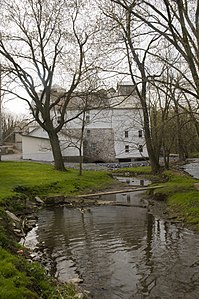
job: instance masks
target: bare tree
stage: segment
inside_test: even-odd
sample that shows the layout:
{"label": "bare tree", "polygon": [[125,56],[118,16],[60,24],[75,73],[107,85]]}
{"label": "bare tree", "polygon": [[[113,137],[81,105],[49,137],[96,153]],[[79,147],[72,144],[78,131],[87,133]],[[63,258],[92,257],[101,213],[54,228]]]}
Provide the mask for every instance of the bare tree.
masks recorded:
{"label": "bare tree", "polygon": [[[106,18],[110,20],[110,28],[112,25],[112,30],[111,35],[114,32],[118,32],[114,47],[122,53],[128,67],[128,74],[130,77],[135,88],[136,94],[138,95],[143,113],[143,125],[147,149],[153,173],[158,172],[160,168],[159,159],[159,150],[153,142],[150,127],[149,99],[148,88],[148,83],[151,75],[148,65],[148,57],[150,54],[150,49],[156,45],[158,37],[154,36],[151,37],[144,27],[141,22],[137,23],[132,13],[134,9],[134,2],[130,1],[128,6],[124,6],[120,1],[109,1],[109,5],[107,5],[107,1],[104,6],[99,4]],[[143,38],[145,41],[143,44]]]}
{"label": "bare tree", "polygon": [[[127,10],[140,21],[147,25],[151,32],[151,34],[158,35],[169,43],[180,55],[182,64],[186,63],[189,69],[189,75],[184,75],[184,79],[186,79],[189,84],[188,88],[185,86],[178,86],[184,91],[192,95],[197,99],[199,98],[199,47],[198,49],[199,41],[199,1],[195,0],[191,1],[187,0],[180,0],[176,1],[174,0],[146,1],[144,0],[140,1],[136,0],[132,1],[124,0],[111,0],[111,2],[115,3]],[[176,67],[175,65],[169,65],[171,66]],[[131,8],[133,4],[134,9]],[[180,68],[178,68],[179,72]]]}
{"label": "bare tree", "polygon": [[182,106],[185,102],[185,99],[182,93],[178,88],[179,84],[181,84],[181,79],[178,74],[171,68],[162,61],[164,65],[164,71],[162,75],[158,80],[150,81],[151,88],[156,90],[153,93],[153,103],[151,103],[152,108],[152,120],[151,125],[152,135],[154,135],[153,140],[154,143],[159,141],[159,146],[162,150],[163,155],[166,168],[169,168],[169,157],[170,151],[173,147],[172,144],[177,142],[178,145],[177,150],[180,160],[184,160],[183,142],[181,126],[181,122],[183,110]]}
{"label": "bare tree", "polygon": [[[73,94],[82,80],[86,80],[85,60],[85,56],[89,49],[87,45],[90,29],[87,34],[84,32],[85,28],[80,21],[83,15],[81,12],[82,5],[81,1],[49,0],[25,0],[21,2],[14,0],[3,2],[4,20],[5,24],[0,42],[0,53],[9,70],[13,81],[13,85],[18,86],[22,86],[26,92],[25,94],[19,94],[16,88],[9,91],[20,99],[27,102],[33,116],[36,121],[48,134],[54,158],[55,169],[64,171],[65,169],[60,148],[58,134],[68,120],[66,118],[66,110]],[[52,87],[55,82],[62,78],[65,73],[64,83],[67,87],[67,91],[52,96]],[[54,111],[59,105],[60,116],[59,123],[54,121]]]}
{"label": "bare tree", "polygon": [[[153,170],[155,171],[159,168],[158,163],[158,151],[157,142],[155,146],[154,140],[149,131],[149,111],[147,89],[150,83],[156,81],[160,83],[160,75],[166,71],[168,67],[174,70],[176,78],[179,76],[183,80],[164,81],[165,87],[168,83],[167,91],[175,90],[175,112],[179,113],[179,108],[185,104],[180,101],[177,95],[181,94],[181,98],[187,99],[190,113],[195,120],[197,130],[197,118],[193,116],[197,112],[199,93],[199,76],[199,57],[198,53],[199,37],[199,23],[198,19],[199,11],[199,1],[193,0],[194,1],[181,0],[177,1],[171,0],[152,1],[138,0],[131,1],[127,0],[111,0],[104,6],[103,11],[107,17],[112,23],[112,36],[115,29],[119,31],[118,38],[115,42],[118,48],[122,39],[125,40],[126,50],[120,46],[120,50],[127,53],[129,68],[132,80],[136,86],[141,86],[137,89],[143,109],[146,141]],[[170,48],[176,59],[169,59],[164,55],[165,45]],[[180,150],[182,142],[180,135],[177,136]],[[165,62],[161,70],[159,64],[160,59]],[[139,75],[136,71],[134,63],[136,64]],[[153,58],[153,63],[149,63],[152,56]],[[180,134],[180,128],[177,132]]]}

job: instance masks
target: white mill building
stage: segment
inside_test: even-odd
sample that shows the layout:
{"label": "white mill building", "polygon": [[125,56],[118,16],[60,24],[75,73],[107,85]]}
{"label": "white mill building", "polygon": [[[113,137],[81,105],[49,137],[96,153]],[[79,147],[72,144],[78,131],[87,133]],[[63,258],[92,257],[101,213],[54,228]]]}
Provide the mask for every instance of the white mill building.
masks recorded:
{"label": "white mill building", "polygon": [[[82,154],[84,158],[84,162],[130,162],[139,158],[148,156],[145,144],[142,122],[142,111],[132,85],[126,83],[118,84],[117,91],[110,89],[107,91],[101,90],[86,96],[80,93],[76,93],[73,97],[67,109],[66,119],[70,119],[83,109],[85,111],[79,117],[67,123],[59,135],[62,152],[65,161],[79,162],[79,148],[81,136],[83,138],[83,143]],[[41,161],[53,161],[53,158],[47,133],[37,126],[29,128],[29,133],[22,136],[22,149],[23,159],[29,159]],[[59,106],[53,114],[54,121],[59,122]],[[66,91],[55,85],[53,89],[54,94]],[[81,135],[82,129],[83,125],[83,136]]]}

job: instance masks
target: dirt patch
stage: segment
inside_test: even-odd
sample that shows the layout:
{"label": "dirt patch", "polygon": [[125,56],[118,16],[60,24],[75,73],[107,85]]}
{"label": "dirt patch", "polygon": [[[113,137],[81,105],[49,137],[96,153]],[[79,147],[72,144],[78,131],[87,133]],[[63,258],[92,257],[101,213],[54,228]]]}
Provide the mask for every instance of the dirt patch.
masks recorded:
{"label": "dirt patch", "polygon": [[199,191],[199,183],[194,183],[194,187],[197,188],[195,189]]}
{"label": "dirt patch", "polygon": [[166,201],[162,201],[162,200],[160,201],[152,199],[148,197],[147,199],[149,203],[149,212],[153,214],[153,215],[159,217],[157,218],[169,219],[169,213],[167,203]]}

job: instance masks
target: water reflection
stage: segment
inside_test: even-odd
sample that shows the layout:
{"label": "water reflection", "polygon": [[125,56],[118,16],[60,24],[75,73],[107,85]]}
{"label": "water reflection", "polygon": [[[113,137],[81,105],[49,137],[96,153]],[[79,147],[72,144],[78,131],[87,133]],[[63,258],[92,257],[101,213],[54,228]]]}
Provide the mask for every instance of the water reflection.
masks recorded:
{"label": "water reflection", "polygon": [[141,191],[138,191],[134,192],[125,192],[117,194],[114,194],[104,195],[100,197],[100,200],[107,201],[111,201],[116,203],[117,204],[122,204],[131,206],[136,207],[136,206],[141,207],[146,207],[146,202],[144,198],[143,197],[143,192]]}
{"label": "water reflection", "polygon": [[[83,287],[91,292],[94,299],[102,299],[159,298],[163,299],[178,298],[194,299],[199,297],[199,239],[198,235],[157,218],[147,212],[147,209],[142,208],[110,206],[102,207],[92,207],[90,211],[82,214],[79,210],[62,207],[54,209],[44,209],[39,212],[38,228],[34,231],[38,243],[43,244],[45,249],[45,255],[50,257],[54,262],[54,273],[62,282],[74,277],[83,278]],[[135,200],[140,200],[140,194],[134,194]]]}
{"label": "water reflection", "polygon": [[140,187],[149,185],[152,182],[146,179],[141,179],[129,177],[123,177],[119,176],[115,178],[121,182],[127,183],[131,186],[138,186]]}
{"label": "water reflection", "polygon": [[199,179],[199,158],[193,160],[191,160],[193,161],[188,164],[184,165],[184,167],[183,167],[186,172],[187,172],[195,178]]}
{"label": "water reflection", "polygon": [[162,220],[154,218],[153,216],[149,214],[148,219],[147,240],[145,248],[145,256],[143,260],[140,260],[138,267],[142,277],[139,281],[137,294],[143,295],[140,297],[135,296],[131,298],[184,298],[191,299],[198,298],[199,294],[199,236],[188,230],[183,229],[170,224]]}

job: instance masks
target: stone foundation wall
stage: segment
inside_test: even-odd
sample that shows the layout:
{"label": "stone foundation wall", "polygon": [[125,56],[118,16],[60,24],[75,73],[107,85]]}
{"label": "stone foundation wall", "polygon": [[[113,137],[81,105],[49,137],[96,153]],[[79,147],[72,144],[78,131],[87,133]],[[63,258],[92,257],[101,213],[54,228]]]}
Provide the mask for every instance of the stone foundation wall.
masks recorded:
{"label": "stone foundation wall", "polygon": [[84,149],[83,148],[84,155],[84,162],[118,162],[115,158],[114,137],[114,133],[112,129],[107,129],[102,128],[104,129],[86,129],[85,131],[84,144],[83,143]]}

